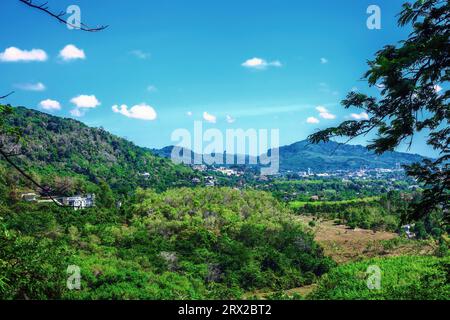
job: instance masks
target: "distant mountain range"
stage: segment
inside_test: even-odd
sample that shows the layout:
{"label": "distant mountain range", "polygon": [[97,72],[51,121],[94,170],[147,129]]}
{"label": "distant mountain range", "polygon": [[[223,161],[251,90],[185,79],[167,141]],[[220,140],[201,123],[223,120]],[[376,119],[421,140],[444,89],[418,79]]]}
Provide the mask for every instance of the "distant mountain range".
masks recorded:
{"label": "distant mountain range", "polygon": [[398,163],[402,165],[421,161],[425,158],[419,155],[399,152],[387,152],[381,155],[376,154],[365,147],[360,145],[351,145],[332,142],[316,144],[312,144],[307,141],[301,141],[291,145],[280,148],[280,166],[282,171],[304,171],[310,168],[316,171],[345,170],[351,170],[363,168],[395,168]]}
{"label": "distant mountain range", "polygon": [[[365,147],[360,145],[352,145],[333,142],[313,144],[305,140],[290,145],[279,148],[280,164],[280,172],[295,171],[293,172],[305,171],[309,168],[316,172],[320,172],[342,170],[357,170],[363,168],[373,169],[374,168],[394,168],[399,164],[403,165],[421,161],[425,158],[421,155],[398,152],[387,152],[381,155],[376,154]],[[170,158],[173,146],[169,146],[162,149],[153,149],[152,152],[162,157]],[[246,163],[249,163],[249,156],[246,156]]]}
{"label": "distant mountain range", "polygon": [[[116,191],[125,193],[137,187],[150,187],[161,190],[177,186],[189,186],[194,177],[198,177],[199,173],[186,166],[176,165],[169,160],[173,147],[168,147],[158,150],[152,150],[140,147],[122,138],[113,135],[100,128],[91,128],[76,120],[62,118],[22,107],[16,107],[12,115],[6,119],[6,123],[21,130],[23,140],[21,149],[22,155],[14,158],[14,161],[30,172],[45,180],[54,176],[65,177],[78,177],[96,184],[103,180]],[[313,145],[305,141],[279,148],[280,158],[280,171],[305,171],[309,168],[315,172],[338,170],[354,170],[362,167],[373,168],[394,168],[397,163],[408,164],[423,160],[422,156],[405,153],[389,152],[379,156],[362,146],[346,145],[332,142]],[[247,163],[251,157],[246,156]],[[0,164],[5,162],[0,158]]]}

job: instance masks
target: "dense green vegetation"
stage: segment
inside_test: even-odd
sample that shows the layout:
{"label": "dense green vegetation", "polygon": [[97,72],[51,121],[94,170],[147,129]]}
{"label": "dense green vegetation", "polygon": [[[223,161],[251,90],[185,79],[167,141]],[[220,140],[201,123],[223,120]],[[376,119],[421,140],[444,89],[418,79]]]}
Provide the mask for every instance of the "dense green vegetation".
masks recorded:
{"label": "dense green vegetation", "polygon": [[[358,170],[362,168],[394,168],[397,163],[406,164],[420,161],[424,158],[419,155],[397,152],[392,152],[386,153],[380,156],[359,145],[347,145],[334,142],[330,142],[314,145],[306,141],[300,141],[291,145],[279,147],[280,165],[280,172],[296,172],[307,171],[308,168],[316,172],[321,172],[341,170]],[[157,154],[163,157],[169,158],[174,147],[170,146],[162,149],[152,150]],[[250,158],[246,156],[246,163],[250,163]],[[253,165],[257,169],[260,165]],[[259,159],[251,159],[254,161]]]}
{"label": "dense green vegetation", "polygon": [[[306,208],[308,206],[314,207],[318,207],[322,206],[325,208],[329,208],[330,206],[349,205],[363,204],[372,203],[380,200],[380,197],[367,197],[363,198],[357,198],[348,200],[334,201],[303,201],[305,202],[298,201],[294,201],[290,203],[291,207],[294,209]],[[332,211],[336,211],[338,210],[334,210]],[[326,209],[321,209],[324,210]]]}
{"label": "dense green vegetation", "polygon": [[[31,204],[20,202],[0,207],[2,229],[0,241],[0,297],[4,299],[30,298],[47,299],[67,298],[72,299],[188,299],[211,298],[238,298],[246,291],[265,288],[284,289],[312,283],[315,279],[328,271],[335,264],[329,259],[324,257],[321,249],[313,240],[313,235],[306,232],[300,223],[295,223],[291,212],[267,193],[226,189],[175,189],[159,194],[153,191],[138,190],[132,203],[121,209],[91,209],[79,212],[48,205]],[[70,264],[81,267],[82,289],[70,291],[65,287],[66,269]]]}
{"label": "dense green vegetation", "polygon": [[[346,225],[352,228],[358,227],[364,229],[379,230],[397,232],[402,232],[402,217],[407,212],[409,204],[419,201],[420,195],[417,193],[388,192],[379,196],[368,197],[337,201],[294,201],[290,203],[290,207],[298,214],[305,215],[311,215],[320,218],[334,220],[338,223]],[[417,239],[425,239],[431,237],[439,239],[441,235],[450,232],[449,226],[442,224],[443,214],[443,210],[436,210],[429,215],[413,223],[411,231],[415,233]]]}
{"label": "dense green vegetation", "polygon": [[316,172],[323,172],[337,170],[358,170],[363,167],[370,168],[394,168],[397,163],[408,164],[422,160],[422,156],[404,153],[394,152],[388,152],[381,155],[377,155],[363,146],[339,144],[331,141],[324,143],[316,144],[312,144],[308,141],[302,141],[291,145],[280,148],[280,162],[281,170],[294,172],[305,171],[309,168]]}
{"label": "dense green vegetation", "polygon": [[155,156],[147,149],[138,147],[129,141],[115,136],[100,128],[90,128],[80,122],[70,119],[64,119],[29,109],[18,107],[5,121],[8,126],[21,129],[22,138],[18,150],[23,155],[13,158],[16,163],[41,179],[43,184],[55,186],[55,179],[66,178],[65,185],[65,193],[83,192],[91,186],[97,185],[102,181],[106,182],[116,194],[126,194],[135,190],[137,186],[146,187],[151,187],[156,190],[165,190],[170,187],[185,186],[191,185],[191,179],[197,175],[190,168],[173,164],[170,160]]}
{"label": "dense green vegetation", "polygon": [[[21,200],[20,194],[25,191],[38,191],[26,178],[4,162],[0,162],[0,299],[234,299],[256,290],[277,292],[318,282],[326,274],[333,275],[335,263],[324,255],[322,248],[314,241],[314,235],[296,219],[299,213],[330,219],[355,227],[398,231],[401,216],[408,204],[402,197],[403,192],[386,192],[383,181],[342,181],[337,179],[297,180],[291,177],[260,182],[250,171],[242,177],[215,176],[220,184],[230,188],[209,188],[193,187],[192,177],[204,178],[187,167],[176,165],[103,130],[89,128],[78,122],[59,118],[22,108],[15,108],[16,114],[8,120],[9,126],[22,128],[21,148],[24,154],[12,159],[43,185],[49,185],[54,195],[71,195],[77,193],[95,193],[97,207],[76,211],[46,203],[29,203]],[[440,223],[443,212],[437,212],[413,226],[418,238],[443,238],[448,231]],[[81,290],[68,290],[68,266],[79,266],[81,274]],[[393,187],[406,190],[408,185],[403,181],[397,181]],[[447,247],[442,241],[441,255],[446,255]],[[291,207],[281,201],[297,200]],[[318,195],[321,201],[312,201],[311,195]],[[426,274],[427,269],[420,269],[416,272]],[[423,291],[425,299],[430,294]]]}
{"label": "dense green vegetation", "polygon": [[369,115],[368,119],[346,120],[337,126],[324,129],[314,133],[307,139],[312,143],[319,144],[328,143],[332,138],[352,139],[374,133],[374,138],[367,147],[381,157],[405,143],[411,145],[417,133],[423,133],[427,144],[435,150],[438,155],[438,159],[425,159],[405,166],[408,175],[423,185],[424,189],[421,200],[413,205],[407,213],[408,220],[420,220],[436,210],[443,210],[443,220],[450,225],[450,108],[450,91],[448,86],[450,70],[449,54],[450,50],[450,1],[432,0],[418,0],[404,3],[398,17],[398,26],[412,28],[407,37],[395,44],[387,44],[377,52],[373,60],[368,61],[368,69],[364,77],[370,87],[383,88],[375,96],[352,90],[341,103],[344,108],[357,108]]}
{"label": "dense green vegetation", "polygon": [[327,219],[335,220],[339,223],[344,224],[352,228],[358,227],[365,229],[394,231],[399,231],[401,220],[401,215],[407,205],[406,203],[397,199],[397,202],[391,200],[392,197],[372,197],[331,202],[295,202],[291,203],[291,207],[299,214],[305,214]]}
{"label": "dense green vegetation", "polygon": [[[77,121],[59,118],[32,110],[0,105],[0,221],[0,299],[229,299],[242,297],[244,293],[261,289],[276,292],[270,298],[284,298],[283,290],[318,283],[309,299],[428,299],[450,299],[450,260],[448,246],[450,191],[448,86],[449,74],[449,1],[419,0],[412,4],[405,4],[399,18],[399,25],[413,24],[409,38],[396,45],[388,45],[377,53],[365,76],[370,86],[380,87],[381,100],[353,90],[342,103],[346,108],[355,107],[368,114],[368,119],[346,121],[337,127],[323,130],[312,135],[309,142],[304,141],[280,148],[281,170],[290,173],[286,178],[260,181],[251,168],[241,177],[228,178],[214,173],[220,185],[241,188],[194,188],[193,180],[203,182],[203,176],[187,167],[175,165],[168,160],[98,128],[90,128]],[[351,228],[398,231],[406,216],[416,238],[439,244],[434,256],[407,256],[376,258],[337,266],[314,240],[314,235],[299,222],[299,214],[334,220]],[[421,188],[418,192],[409,191],[406,181],[378,180],[299,179],[299,172],[309,168],[316,172],[393,167],[398,163],[407,164],[407,172]],[[96,193],[97,207],[78,211],[49,204],[22,201],[20,194],[25,191],[41,192],[43,196]],[[416,132],[425,132],[428,136],[427,143],[439,152],[439,159],[425,159],[421,156],[392,152],[396,147],[412,139]],[[363,136],[374,129],[378,131],[369,148],[336,144],[330,138]],[[73,266],[81,271],[81,288],[73,290],[66,285]],[[369,288],[370,267],[380,270],[380,288]],[[395,237],[383,244],[392,247],[396,241],[416,241]],[[4,159],[13,161],[23,170],[20,174]],[[160,154],[167,156],[168,148]]]}
{"label": "dense green vegetation", "polygon": [[292,174],[284,179],[275,179],[260,186],[261,189],[272,192],[278,199],[286,201],[294,201],[302,203],[311,202],[311,196],[318,196],[322,202],[325,201],[333,202],[346,200],[353,201],[356,199],[368,198],[387,193],[392,190],[411,192],[408,188],[414,183],[401,176],[393,181],[386,179],[355,179],[349,180],[334,178],[320,178],[314,177],[301,179]]}
{"label": "dense green vegetation", "polygon": [[[450,271],[450,257],[440,258],[435,257],[405,256],[404,257],[386,258],[378,258],[360,262],[339,266],[320,279],[317,290],[309,296],[310,299],[353,300],[449,300],[450,285],[449,281]],[[367,281],[376,274],[367,267],[376,265],[381,271],[380,285],[379,289],[369,289]]]}

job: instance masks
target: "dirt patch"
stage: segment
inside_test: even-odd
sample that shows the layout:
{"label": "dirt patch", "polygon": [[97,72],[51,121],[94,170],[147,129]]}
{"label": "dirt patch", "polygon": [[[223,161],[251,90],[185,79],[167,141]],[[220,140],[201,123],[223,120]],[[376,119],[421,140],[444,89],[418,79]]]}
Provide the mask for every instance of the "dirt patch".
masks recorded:
{"label": "dirt patch", "polygon": [[[339,264],[375,257],[386,256],[395,256],[413,254],[422,255],[431,254],[435,249],[435,245],[429,242],[410,240],[401,238],[395,233],[383,231],[376,231],[360,229],[359,228],[353,229],[343,225],[336,225],[334,221],[326,220],[315,220],[315,227],[309,227],[315,232],[315,239],[324,249],[325,255],[330,257]],[[300,216],[299,219],[306,224],[314,219],[311,217]]]}
{"label": "dirt patch", "polygon": [[[339,264],[347,263],[375,257],[383,257],[406,255],[428,255],[433,253],[437,245],[429,241],[418,241],[401,238],[398,234],[390,232],[359,229],[352,229],[343,225],[336,225],[334,221],[326,220],[314,220],[315,226],[313,227],[309,226],[309,222],[313,221],[313,217],[301,216],[297,218],[315,233],[315,240],[323,247],[325,255],[330,257]],[[291,296],[295,294],[305,296],[312,292],[316,285],[313,285],[301,287],[283,291],[286,295]],[[260,299],[264,299],[275,292],[269,292],[257,291],[243,295],[245,300],[254,297]]]}

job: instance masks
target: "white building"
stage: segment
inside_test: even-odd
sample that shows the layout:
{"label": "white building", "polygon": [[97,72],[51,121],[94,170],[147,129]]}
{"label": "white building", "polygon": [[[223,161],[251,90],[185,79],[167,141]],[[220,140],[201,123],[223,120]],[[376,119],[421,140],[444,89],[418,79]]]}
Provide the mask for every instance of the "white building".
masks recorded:
{"label": "white building", "polygon": [[85,197],[80,196],[66,197],[62,198],[62,204],[66,206],[71,207],[75,210],[83,209],[93,207],[95,204],[95,195],[91,194],[90,194]]}

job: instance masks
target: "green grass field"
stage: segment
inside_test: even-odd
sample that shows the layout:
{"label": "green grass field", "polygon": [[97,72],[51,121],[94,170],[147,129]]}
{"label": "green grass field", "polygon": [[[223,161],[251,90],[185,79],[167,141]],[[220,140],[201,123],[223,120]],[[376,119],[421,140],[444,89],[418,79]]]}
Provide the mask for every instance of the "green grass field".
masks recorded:
{"label": "green grass field", "polygon": [[[312,299],[351,300],[445,300],[450,299],[450,285],[448,280],[450,263],[450,257],[441,258],[429,256],[401,256],[392,258],[378,258],[342,265],[336,268],[320,279],[317,287],[308,298]],[[377,269],[379,273],[379,286],[376,286]]]}
{"label": "green grass field", "polygon": [[380,199],[380,197],[374,196],[372,197],[358,198],[349,200],[335,201],[294,201],[289,204],[292,209],[297,209],[305,207],[307,205],[315,206],[328,205],[343,205],[347,204],[364,203],[369,203],[377,201],[381,200]]}

